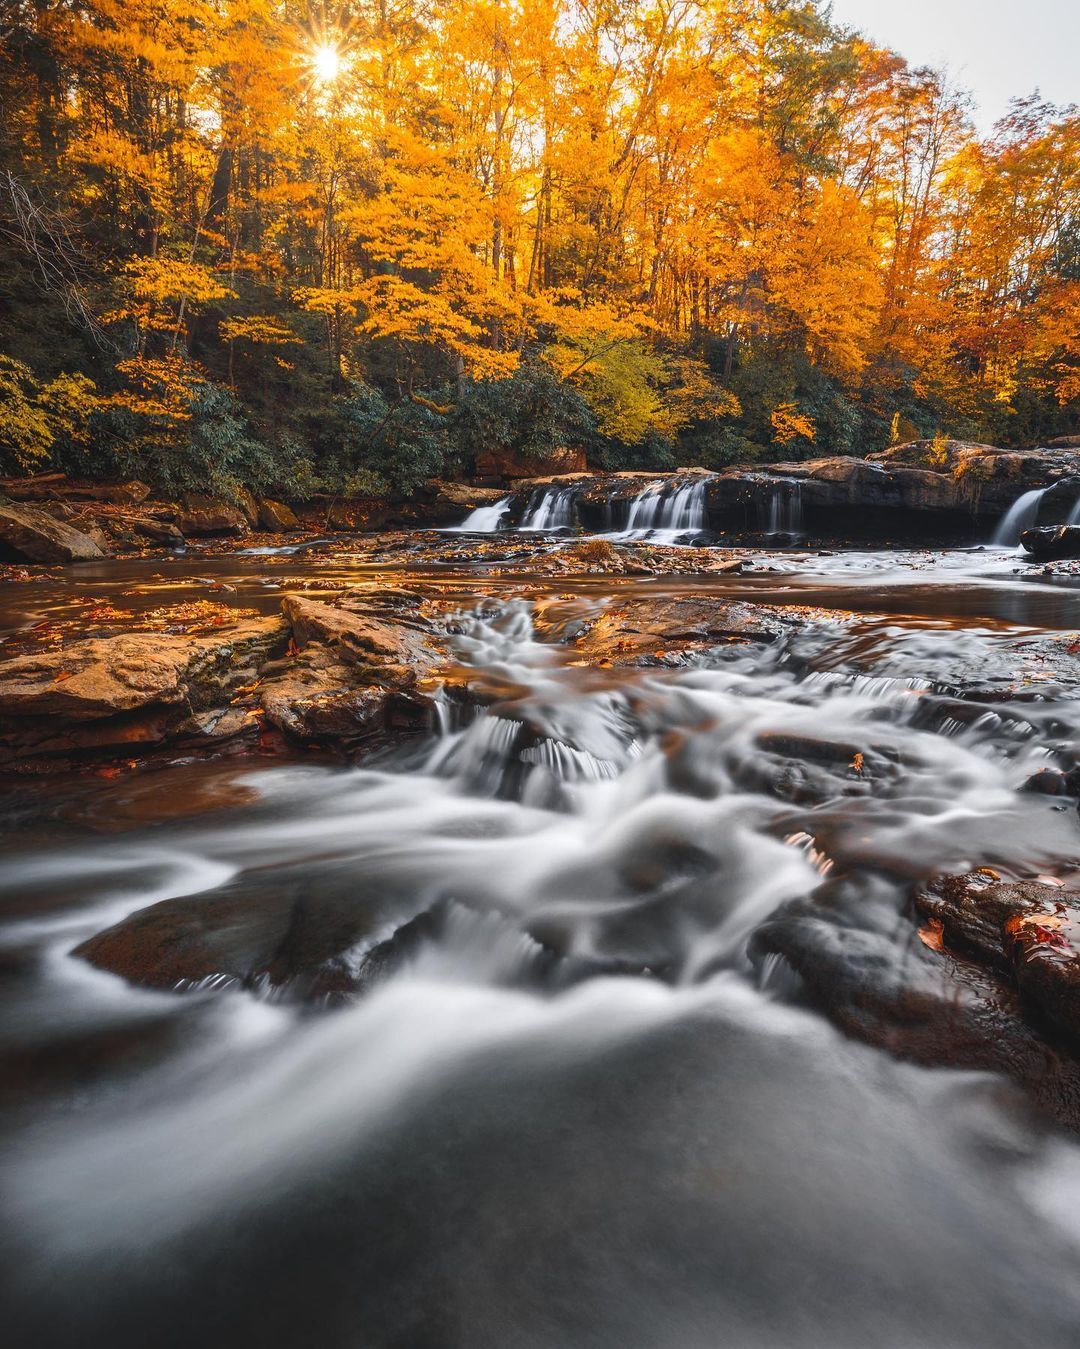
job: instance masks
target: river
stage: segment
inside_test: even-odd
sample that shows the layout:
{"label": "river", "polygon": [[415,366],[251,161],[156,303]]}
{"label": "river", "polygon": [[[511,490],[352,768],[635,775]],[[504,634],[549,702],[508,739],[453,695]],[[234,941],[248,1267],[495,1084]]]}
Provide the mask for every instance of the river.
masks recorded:
{"label": "river", "polygon": [[[922,951],[909,907],[912,888],[939,873],[989,866],[1003,875],[1080,882],[1076,804],[1020,790],[1042,766],[1080,755],[1080,679],[1055,675],[1043,652],[1080,628],[1080,587],[1024,568],[1010,552],[756,551],[746,575],[654,577],[490,577],[463,546],[451,565],[398,562],[392,578],[455,600],[454,651],[464,680],[485,690],[481,710],[448,702],[430,734],[346,767],[327,758],[183,760],[140,773],[23,780],[5,788],[1,915],[6,1343],[21,1345],[342,1347],[346,1349],[653,1349],[910,1349],[1074,1347],[1080,1333],[1080,1151],[998,1074],[922,1066],[841,1033],[813,1004],[784,960],[755,953],[753,934],[792,906],[817,906],[839,930],[872,938],[901,972]],[[216,976],[168,990],[135,987],[71,954],[82,941],[147,906],[187,897],[175,942],[210,931],[223,946],[259,942],[269,913],[303,913],[303,940],[343,976],[411,922],[408,947],[361,996]],[[272,613],[282,592],[387,576],[386,569],[339,548],[293,554],[201,556],[94,564],[0,593],[5,632],[78,615],[87,602],[144,607],[202,595]],[[771,645],[730,643],[641,667],[588,658],[572,639],[616,607],[736,598],[793,619]]]}

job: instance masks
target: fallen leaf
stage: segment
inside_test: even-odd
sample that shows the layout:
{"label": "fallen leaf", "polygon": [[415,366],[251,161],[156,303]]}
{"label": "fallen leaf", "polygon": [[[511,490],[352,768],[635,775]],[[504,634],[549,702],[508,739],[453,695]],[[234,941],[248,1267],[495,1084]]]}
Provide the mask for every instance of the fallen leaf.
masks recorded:
{"label": "fallen leaf", "polygon": [[920,940],[926,947],[939,953],[944,951],[943,922],[936,918],[930,918],[925,925],[919,928],[917,934]]}
{"label": "fallen leaf", "polygon": [[54,675],[53,682],[63,682],[73,677],[74,671],[61,670]]}

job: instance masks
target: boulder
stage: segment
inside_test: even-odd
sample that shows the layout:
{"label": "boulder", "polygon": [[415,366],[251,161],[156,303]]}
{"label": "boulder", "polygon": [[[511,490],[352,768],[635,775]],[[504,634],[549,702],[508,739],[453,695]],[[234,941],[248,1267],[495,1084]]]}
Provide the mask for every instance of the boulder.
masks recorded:
{"label": "boulder", "polygon": [[248,522],[243,512],[236,506],[209,496],[198,494],[187,494],[184,498],[178,521],[181,532],[186,536],[233,535],[248,532]]}
{"label": "boulder", "polygon": [[354,867],[344,863],[320,868],[314,879],[306,867],[292,866],[245,876],[219,890],[163,901],[140,910],[82,943],[74,954],[137,985],[183,992],[211,978],[219,985],[229,982],[292,999],[326,999],[355,991],[365,952],[387,931],[414,916],[415,902],[380,889],[358,890]]}
{"label": "boulder", "polygon": [[130,532],[156,543],[168,546],[181,546],[185,540],[181,531],[174,523],[149,517],[126,517],[122,523]]}
{"label": "boulder", "polygon": [[238,486],[235,492],[235,502],[250,528],[254,529],[258,525],[260,510],[259,503],[251,492],[246,487]]}
{"label": "boulder", "polygon": [[480,507],[492,505],[507,494],[499,487],[479,487],[468,484],[437,480],[433,480],[426,485],[430,496],[430,508],[435,521],[457,522],[464,515]]}
{"label": "boulder", "polygon": [[875,912],[873,901],[854,895],[845,901],[837,885],[814,901],[797,901],[781,909],[756,930],[750,942],[750,956],[766,986],[778,985],[786,995],[813,1002],[847,1033],[902,1058],[934,1066],[1002,1072],[1019,1082],[1046,1112],[1069,1129],[1080,1129],[1080,1064],[1073,1053],[1049,1041],[1032,1018],[1012,979],[999,967],[947,943],[940,919],[928,920],[917,935],[888,912]]}
{"label": "boulder", "polygon": [[0,500],[0,556],[12,560],[51,564],[64,564],[101,558],[104,554],[100,546],[85,533],[33,506]]}
{"label": "boulder", "polygon": [[1032,560],[1041,561],[1080,558],[1080,526],[1072,525],[1035,528],[1024,531],[1020,538],[1021,545]]}
{"label": "boulder", "polygon": [[299,530],[303,527],[294,511],[286,504],[273,499],[265,498],[259,502],[257,523],[260,528],[268,532],[287,532]]}
{"label": "boulder", "polygon": [[331,530],[345,532],[365,532],[383,527],[389,519],[390,509],[386,501],[373,498],[352,498],[346,499],[315,497],[297,507],[296,513],[303,527],[318,531]]}
{"label": "boulder", "polygon": [[383,686],[358,680],[355,668],[334,657],[326,648],[316,644],[303,651],[281,671],[266,679],[260,693],[261,706],[270,724],[291,738],[306,743],[333,744],[352,749],[358,742],[386,729],[389,693]]}
{"label": "boulder", "polygon": [[383,618],[362,601],[343,597],[337,604],[298,595],[288,595],[282,601],[282,610],[291,627],[296,645],[302,649],[315,642],[328,646],[345,663],[362,669],[376,671],[383,680],[389,676],[397,683],[412,684],[423,667],[431,664],[436,654],[424,633],[404,624],[393,617]]}

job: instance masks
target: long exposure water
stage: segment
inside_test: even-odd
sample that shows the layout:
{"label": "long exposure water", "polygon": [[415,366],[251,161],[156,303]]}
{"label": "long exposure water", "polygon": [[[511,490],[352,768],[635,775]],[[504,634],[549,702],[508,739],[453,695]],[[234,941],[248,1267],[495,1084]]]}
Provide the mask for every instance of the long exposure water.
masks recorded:
{"label": "long exposure water", "polygon": [[[428,736],[350,767],[324,760],[182,762],[116,779],[90,775],[20,783],[6,792],[0,938],[7,1122],[4,1132],[6,1331],[17,1345],[341,1347],[561,1346],[737,1349],[1075,1346],[1080,1325],[1080,1149],[1033,1118],[1016,1087],[991,1074],[920,1067],[846,1038],[747,949],[753,931],[785,905],[843,895],[845,924],[887,939],[903,959],[914,943],[911,888],[937,873],[978,866],[1075,883],[1080,871],[1076,810],[1020,788],[1036,769],[1080,752],[1080,681],[1044,673],[1041,642],[1068,642],[1080,624],[1080,589],[1021,569],[1009,553],[763,552],[745,576],[492,578],[480,566],[416,567],[409,583],[455,600],[454,655],[480,703],[446,700]],[[299,913],[346,973],[412,922],[406,953],[358,998],[295,998],[286,982],[245,985],[225,972],[173,990],[137,988],[71,954],[85,938],[151,905],[180,899],[198,939],[259,944],[271,913]],[[9,631],[95,598],[137,607],[206,592],[271,612],[290,586],[385,578],[374,566],[311,555],[104,563],[2,594],[0,615]],[[775,606],[780,635],[768,645],[725,642],[640,668],[589,658],[588,634],[656,606],[735,601]]]}

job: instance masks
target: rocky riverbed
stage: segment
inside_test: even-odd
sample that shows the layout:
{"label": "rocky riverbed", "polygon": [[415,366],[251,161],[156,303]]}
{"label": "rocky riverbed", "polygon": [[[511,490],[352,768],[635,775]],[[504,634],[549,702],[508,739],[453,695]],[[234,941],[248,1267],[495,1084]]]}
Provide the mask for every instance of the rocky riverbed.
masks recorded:
{"label": "rocky riverbed", "polygon": [[678,546],[655,517],[593,537],[545,529],[234,537],[177,553],[90,559],[66,568],[20,563],[0,592],[0,745],[5,831],[0,930],[10,1226],[2,1253],[18,1280],[7,1304],[17,1343],[186,1344],[208,1323],[239,1343],[355,1345],[799,1344],[1072,1345],[1080,1318],[1074,1287],[1080,1115],[1080,586],[1067,561],[1034,566],[1014,551],[710,544],[691,528]]}

